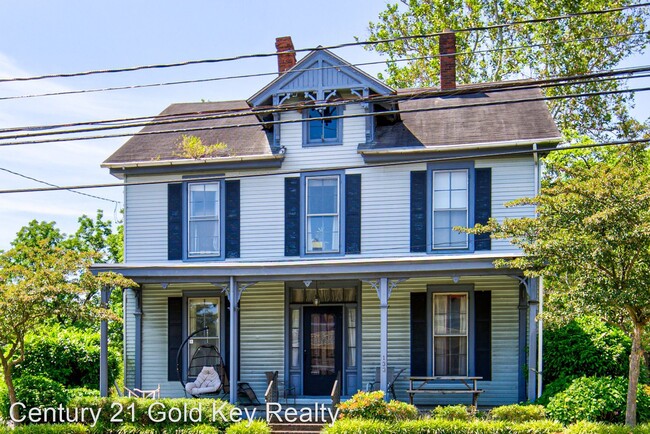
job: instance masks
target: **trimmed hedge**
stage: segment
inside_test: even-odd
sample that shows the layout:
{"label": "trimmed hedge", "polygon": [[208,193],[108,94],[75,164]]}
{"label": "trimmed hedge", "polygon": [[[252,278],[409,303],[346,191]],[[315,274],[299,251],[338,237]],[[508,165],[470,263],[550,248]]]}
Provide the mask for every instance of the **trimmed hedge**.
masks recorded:
{"label": "trimmed hedge", "polygon": [[[550,418],[568,424],[580,421],[624,423],[628,382],[626,378],[592,377],[582,377],[574,380],[567,389],[550,398],[547,408],[547,412]],[[639,392],[637,398],[637,419],[639,423],[650,422],[650,398],[644,387],[639,387]]]}
{"label": "trimmed hedge", "polygon": [[244,421],[231,425],[226,431],[227,434],[270,434],[271,430],[270,426],[264,421],[260,420],[256,420],[251,423]]}
{"label": "trimmed hedge", "polygon": [[522,405],[514,404],[512,405],[507,405],[493,408],[490,412],[489,415],[491,419],[505,421],[522,423],[520,422],[538,421],[546,419],[546,412],[543,406],[539,405]]}
{"label": "trimmed hedge", "polygon": [[[98,424],[89,431],[96,433],[136,433],[149,432],[153,433],[168,432],[195,432],[199,433],[224,432],[234,423],[229,420],[224,421],[221,417],[217,417],[213,420],[213,408],[222,409],[222,413],[227,417],[234,406],[222,400],[202,399],[172,399],[166,398],[153,400],[140,398],[79,398],[72,401],[67,407],[72,408],[91,408],[95,410],[101,410]],[[169,416],[172,412],[174,421],[177,416],[185,414],[184,411],[192,411],[199,421],[181,420],[174,422]],[[119,415],[123,422],[111,420],[121,408],[123,412]],[[152,418],[148,417],[151,404],[155,405],[152,409],[151,413]]]}
{"label": "trimmed hedge", "polygon": [[[17,401],[23,404],[28,408],[33,408],[56,407],[60,404],[65,406],[68,402],[68,394],[61,384],[46,377],[26,375],[15,379],[14,384]],[[9,419],[10,402],[8,390],[5,388],[0,389],[0,415],[5,421]]]}
{"label": "trimmed hedge", "polygon": [[371,419],[381,421],[391,421],[415,419],[419,417],[419,412],[415,406],[402,402],[393,400],[387,403],[384,399],[384,391],[379,391],[367,392],[359,391],[348,400],[343,402],[338,405],[340,418]]}
{"label": "trimmed hedge", "polygon": [[546,421],[536,421],[521,423],[512,423],[501,421],[492,421],[480,420],[464,421],[427,418],[419,420],[394,422],[393,423],[375,420],[353,419],[345,419],[337,421],[331,426],[326,426],[322,432],[326,434],[355,434],[359,433],[370,434],[464,434],[468,433],[479,434],[551,434],[562,432],[563,428],[558,422]]}
{"label": "trimmed hedge", "polygon": [[437,419],[450,420],[468,421],[475,418],[476,413],[476,409],[471,406],[466,406],[462,404],[457,405],[437,406],[430,412],[430,416]]}
{"label": "trimmed hedge", "polygon": [[[99,389],[98,379],[100,348],[100,338],[99,333],[90,333],[72,328],[65,328],[58,326],[52,326],[47,332],[43,331],[36,335],[31,335],[26,338],[25,347],[25,360],[15,368],[14,374],[15,378],[27,375],[45,376],[68,387],[82,387],[94,389]],[[109,369],[109,385],[120,375],[120,353],[109,347],[108,357]]]}

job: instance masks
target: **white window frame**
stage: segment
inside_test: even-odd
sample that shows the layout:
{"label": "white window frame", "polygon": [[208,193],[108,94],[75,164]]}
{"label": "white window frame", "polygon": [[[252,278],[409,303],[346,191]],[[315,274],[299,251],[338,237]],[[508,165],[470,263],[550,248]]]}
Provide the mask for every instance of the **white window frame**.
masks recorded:
{"label": "white window frame", "polygon": [[[468,292],[433,292],[431,299],[431,310],[432,314],[431,327],[432,338],[431,345],[432,371],[434,376],[444,375],[445,376],[450,375],[447,373],[441,374],[436,372],[436,349],[435,342],[436,338],[465,337],[466,341],[466,349],[465,353],[466,357],[465,376],[469,375],[469,370],[470,356],[469,352],[470,348],[470,323],[469,300],[470,296]],[[464,334],[440,334],[436,335],[436,331],[435,327],[436,321],[436,305],[435,301],[437,296],[464,296],[464,300],[466,319],[466,328]]]}
{"label": "white window frame", "polygon": [[[462,246],[455,246],[453,245],[436,247],[435,236],[435,215],[436,211],[443,211],[447,212],[460,211],[465,211],[465,222],[464,227],[469,227],[470,209],[470,182],[470,169],[445,169],[443,170],[433,170],[431,176],[431,247],[432,251],[441,250],[465,250],[469,248],[469,235],[465,233],[465,244]],[[466,182],[465,186],[466,198],[466,206],[463,208],[455,208],[451,207],[451,196],[453,191],[450,179],[449,190],[441,190],[449,195],[449,208],[436,208],[435,202],[436,190],[435,182],[436,174],[445,173],[451,174],[455,172],[460,172],[465,173]],[[450,232],[450,243],[451,245],[451,234]]]}
{"label": "white window frame", "polygon": [[[213,257],[217,257],[221,255],[222,236],[221,225],[221,212],[222,204],[221,191],[222,187],[221,182],[202,182],[198,183],[188,183],[187,188],[187,258]],[[217,201],[216,212],[216,216],[202,217],[192,217],[192,201],[191,190],[193,186],[206,186],[209,185],[216,185],[217,187],[216,195]],[[204,252],[194,252],[191,250],[192,238],[191,233],[192,223],[201,221],[214,221],[216,226],[216,234],[218,241],[216,251]]]}
{"label": "white window frame", "polygon": [[[341,221],[341,179],[340,175],[318,175],[314,176],[305,176],[305,198],[304,209],[305,215],[304,226],[305,254],[324,254],[341,253],[341,232],[342,228]],[[335,179],[337,184],[336,213],[325,213],[309,214],[309,182],[312,180],[323,180],[325,179]],[[336,217],[338,225],[338,249],[334,250],[313,250],[312,240],[309,239],[309,219],[312,217]]]}
{"label": "white window frame", "polygon": [[221,354],[221,345],[222,335],[221,324],[222,308],[221,310],[222,302],[221,296],[203,296],[195,295],[186,297],[187,321],[187,336],[188,336],[204,327],[200,327],[194,330],[193,329],[192,312],[193,302],[200,301],[215,300],[217,308],[216,330],[217,336],[203,336],[197,335],[190,341],[187,347],[188,355],[188,364],[191,359],[193,350],[192,345],[194,340],[208,341],[208,343],[213,342],[215,346]]}

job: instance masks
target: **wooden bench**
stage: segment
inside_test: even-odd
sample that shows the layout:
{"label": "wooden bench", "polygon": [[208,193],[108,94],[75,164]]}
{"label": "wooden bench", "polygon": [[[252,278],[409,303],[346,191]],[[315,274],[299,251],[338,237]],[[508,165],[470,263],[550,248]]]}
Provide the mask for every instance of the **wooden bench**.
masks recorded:
{"label": "wooden bench", "polygon": [[472,406],[477,407],[478,396],[485,391],[477,388],[477,381],[482,379],[482,377],[456,376],[433,376],[431,377],[410,377],[409,381],[410,383],[409,389],[406,391],[409,396],[409,403],[413,404],[415,394],[437,394],[439,395],[472,394]]}

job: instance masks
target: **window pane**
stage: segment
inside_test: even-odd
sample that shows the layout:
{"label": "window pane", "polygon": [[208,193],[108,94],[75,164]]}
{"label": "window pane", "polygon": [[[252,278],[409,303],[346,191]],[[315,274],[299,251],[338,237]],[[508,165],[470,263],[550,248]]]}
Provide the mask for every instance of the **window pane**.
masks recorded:
{"label": "window pane", "polygon": [[190,221],[189,226],[189,242],[188,242],[190,254],[195,254],[218,253],[220,244],[219,239],[218,221],[214,220],[209,220],[205,221]]}
{"label": "window pane", "polygon": [[455,171],[451,173],[451,189],[456,190],[460,189],[465,190],[467,189],[467,171]]}
{"label": "window pane", "polygon": [[448,228],[452,227],[451,222],[450,211],[434,211],[434,227],[437,229]]}
{"label": "window pane", "polygon": [[451,247],[458,248],[466,247],[467,245],[467,234],[454,231],[451,231],[451,237],[450,241]]}
{"label": "window pane", "polygon": [[[337,137],[338,119],[323,120],[323,135],[324,139],[329,140],[336,139]],[[323,116],[327,117],[328,116],[336,116],[336,108],[332,107],[328,107],[324,109]]]}
{"label": "window pane", "polygon": [[460,334],[467,335],[467,294],[452,294],[450,295],[434,295],[434,333],[436,336],[441,335],[456,335]]}
{"label": "window pane", "polygon": [[448,191],[450,188],[450,173],[445,171],[441,171],[437,172],[434,172],[434,191]]}
{"label": "window pane", "polygon": [[209,184],[194,184],[190,185],[190,218],[199,217],[213,217],[218,215],[219,197],[219,185],[214,183]]}
{"label": "window pane", "polygon": [[197,336],[203,337],[214,338],[219,338],[219,298],[214,297],[204,298],[188,298],[189,328],[189,335],[208,326],[208,329]]}
{"label": "window pane", "polygon": [[356,367],[356,348],[354,347],[350,347],[349,349],[348,347],[347,358],[347,367]]}
{"label": "window pane", "polygon": [[467,227],[467,213],[464,209],[463,211],[451,211],[450,214],[451,219],[451,223],[448,227],[453,227],[458,226]]}
{"label": "window pane", "polygon": [[[309,141],[318,141],[322,140],[322,120],[317,120],[315,121],[309,121]],[[309,112],[309,118],[316,118],[321,117],[321,113],[318,110],[312,109]]]}
{"label": "window pane", "polygon": [[291,352],[291,367],[294,368],[299,367],[299,349],[297,348],[293,348]]}
{"label": "window pane", "polygon": [[308,217],[307,226],[307,251],[314,252],[339,251],[339,225],[338,216],[324,216],[322,217]]}
{"label": "window pane", "polygon": [[467,337],[436,337],[434,341],[434,375],[441,376],[467,376]]}
{"label": "window pane", "polygon": [[446,228],[434,228],[434,240],[433,247],[438,248],[451,247],[450,229]]}
{"label": "window pane", "polygon": [[467,204],[468,200],[467,190],[452,190],[451,193],[451,208],[467,208]]}
{"label": "window pane", "polygon": [[321,179],[308,179],[308,205],[307,210],[308,214],[336,214],[338,211],[338,178],[325,178]]}
{"label": "window pane", "polygon": [[434,209],[448,209],[450,206],[450,195],[449,191],[434,191]]}

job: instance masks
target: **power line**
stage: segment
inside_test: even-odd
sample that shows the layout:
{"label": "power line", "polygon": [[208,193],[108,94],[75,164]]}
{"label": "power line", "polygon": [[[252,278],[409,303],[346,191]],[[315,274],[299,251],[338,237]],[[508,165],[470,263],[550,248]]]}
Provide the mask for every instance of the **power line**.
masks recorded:
{"label": "power line", "polygon": [[60,188],[76,194],[100,200],[105,201],[111,202],[117,204],[121,204],[121,202],[117,201],[107,198],[99,196],[77,191],[70,189],[65,189],[58,185],[45,181],[36,178],[8,169],[0,167],[0,171],[2,171],[26,179],[55,188]]}
{"label": "power line", "polygon": [[[194,60],[172,63],[166,63],[110,69],[92,70],[80,72],[51,74],[27,77],[0,78],[0,82],[15,82],[30,81],[54,78],[64,78],[102,74],[127,72],[150,69],[160,69],[201,64],[210,64],[234,61],[253,58],[261,58],[277,56],[277,52],[266,52],[211,59]],[[573,13],[550,17],[543,17],[484,26],[471,27],[455,30],[456,33],[500,29],[517,25],[542,23],[592,15],[597,15],[623,11],[643,7],[650,6],[650,3],[639,3],[620,7]],[[286,52],[293,53],[316,51],[327,49],[331,50],[355,46],[367,46],[400,41],[435,37],[439,36],[444,32],[436,32],[424,34],[403,36],[371,41],[357,41],[325,46],[297,49]]]}
{"label": "power line", "polygon": [[[52,131],[0,136],[0,140],[97,131],[179,123],[185,122],[215,120],[219,119],[255,115],[259,116],[306,108],[315,108],[363,102],[377,103],[388,102],[398,102],[403,100],[439,96],[451,96],[471,92],[489,91],[493,92],[520,89],[529,89],[539,87],[550,87],[592,83],[608,77],[619,76],[626,78],[640,78],[645,76],[634,75],[650,71],[650,65],[637,67],[599,71],[590,73],[567,76],[558,76],[534,80],[503,82],[483,85],[465,86],[453,91],[442,91],[435,89],[427,88],[405,92],[395,95],[384,95],[335,100],[331,102],[311,103],[307,106],[304,102],[288,104],[281,106],[270,106],[251,109],[250,107],[228,110],[213,110],[201,112],[189,112],[146,117],[129,118],[37,126],[0,129],[0,133],[15,132],[23,130],[31,131],[90,125],[94,127],[71,130]],[[155,118],[153,122],[136,122]],[[94,125],[117,124],[105,126]]]}
{"label": "power line", "polygon": [[[551,101],[564,99],[621,94],[626,93],[650,91],[650,87],[594,92],[588,92],[516,99],[503,101],[495,101],[463,105],[406,109],[388,110],[380,112],[358,113],[307,118],[292,119],[273,121],[265,121],[262,125],[276,125],[309,122],[310,121],[357,118],[381,116],[406,113],[412,113],[456,109],[480,107],[539,101]],[[0,142],[0,147],[5,146],[28,145],[46,143],[53,143],[122,137],[143,136],[165,134],[180,134],[201,131],[208,131],[233,128],[260,127],[263,123],[244,123],[183,128],[170,130],[142,131],[131,133],[122,133],[88,136],[60,138],[19,141],[13,142]],[[475,92],[480,91],[471,89]],[[254,112],[247,115],[255,114]]]}
{"label": "power line", "polygon": [[[322,70],[335,69],[348,66],[358,67],[389,63],[407,62],[421,60],[428,60],[451,56],[459,56],[475,54],[480,54],[499,51],[511,51],[529,48],[535,48],[546,47],[575,42],[582,42],[647,35],[649,32],[634,32],[636,33],[618,34],[613,34],[595,37],[574,39],[565,39],[556,42],[542,43],[467,51],[448,54],[439,54],[427,56],[409,57],[391,60],[387,60],[328,66],[292,70],[292,73],[298,73],[310,70]],[[198,79],[164,82],[145,84],[109,87],[90,89],[55,92],[36,94],[19,95],[0,97],[0,101],[7,100],[69,95],[101,92],[170,86],[174,85],[193,84],[247,78],[253,78],[278,75],[277,71],[268,72],[235,75]]]}
{"label": "power line", "polygon": [[[238,179],[258,178],[263,177],[292,175],[310,173],[315,173],[332,170],[342,171],[349,170],[359,170],[380,167],[388,167],[424,163],[450,161],[467,160],[468,156],[453,156],[449,157],[424,158],[407,161],[376,163],[329,167],[318,168],[303,170],[292,170],[269,173],[253,173],[240,175],[208,176],[192,178],[192,182]],[[155,185],[181,182],[178,177],[173,178],[143,181],[134,181],[115,183],[91,184],[85,184],[56,187],[26,188],[20,189],[8,189],[0,190],[0,194],[28,193],[53,191],[124,187],[132,186]],[[637,144],[650,143],[650,138],[645,139],[624,140],[546,149],[529,149],[480,154],[470,157],[474,159],[515,156],[521,156],[558,151],[564,151],[578,149],[598,148],[608,146],[620,146]]]}

